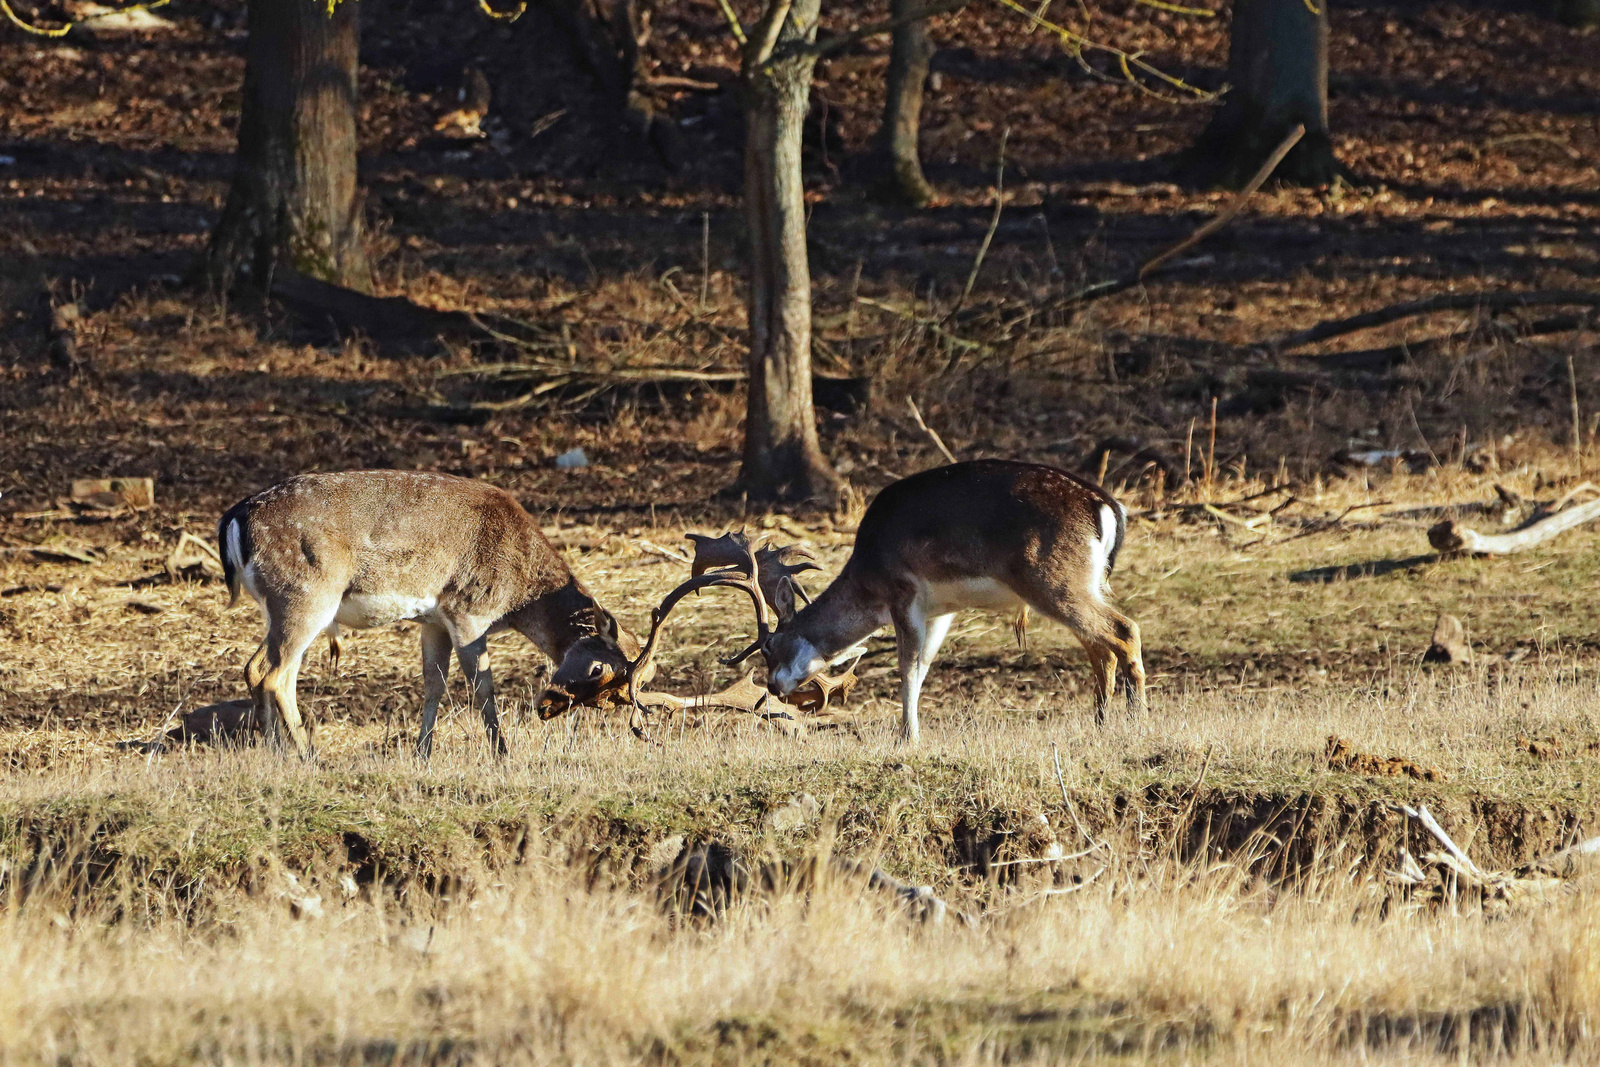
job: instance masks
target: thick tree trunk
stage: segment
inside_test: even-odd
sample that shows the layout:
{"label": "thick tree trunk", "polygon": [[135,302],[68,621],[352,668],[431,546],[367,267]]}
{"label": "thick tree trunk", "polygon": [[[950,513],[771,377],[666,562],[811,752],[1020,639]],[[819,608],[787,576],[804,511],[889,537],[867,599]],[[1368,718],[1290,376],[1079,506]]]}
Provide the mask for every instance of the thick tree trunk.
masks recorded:
{"label": "thick tree trunk", "polygon": [[[924,91],[934,50],[926,18],[902,24],[893,31],[889,64],[886,77],[886,100],[875,152],[876,187],[882,196],[920,207],[932,200],[934,191],[922,173],[918,142]],[[924,6],[923,0],[891,0],[890,19],[906,18]]]}
{"label": "thick tree trunk", "polygon": [[1276,168],[1275,176],[1291,183],[1314,186],[1330,184],[1340,172],[1328,134],[1327,0],[1237,0],[1230,31],[1229,90],[1218,113],[1190,153],[1201,179],[1234,188],[1243,186],[1296,125],[1303,124],[1307,133]]}
{"label": "thick tree trunk", "polygon": [[364,247],[357,182],[356,87],[359,0],[340,0],[331,15],[323,0],[249,0],[246,65],[235,172],[226,205],[211,242],[207,270],[213,286],[225,292],[241,282],[265,290],[276,267],[282,264],[312,277],[361,290],[370,290],[370,271]]}
{"label": "thick tree trunk", "polygon": [[816,500],[836,497],[839,482],[820,449],[813,405],[811,365],[811,288],[806,240],[801,158],[802,134],[815,58],[807,54],[785,54],[785,45],[814,39],[821,0],[794,0],[779,36],[776,57],[769,63],[747,48],[744,75],[746,130],[744,193],[749,242],[748,316],[750,329],[749,384],[743,466],[734,490],[757,500]]}

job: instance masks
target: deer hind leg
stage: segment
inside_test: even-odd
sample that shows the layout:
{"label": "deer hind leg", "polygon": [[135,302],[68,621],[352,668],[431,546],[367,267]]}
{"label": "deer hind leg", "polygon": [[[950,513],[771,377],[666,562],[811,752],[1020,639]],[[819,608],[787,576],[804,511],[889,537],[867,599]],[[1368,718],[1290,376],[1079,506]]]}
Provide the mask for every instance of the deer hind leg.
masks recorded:
{"label": "deer hind leg", "polygon": [[435,724],[439,705],[446,691],[452,646],[450,635],[446,628],[430,623],[422,626],[421,643],[424,690],[421,724],[416,750],[417,758],[425,760],[430,757],[433,744]]}
{"label": "deer hind leg", "polygon": [[245,669],[246,680],[253,705],[253,715],[269,742],[275,745],[282,743],[275,716],[269,706],[263,684],[267,670],[269,640],[264,639],[248,660]]}
{"label": "deer hind leg", "polygon": [[1116,658],[1118,679],[1123,686],[1130,711],[1136,713],[1146,711],[1146,676],[1142,660],[1142,645],[1140,629],[1136,623],[1122,615],[1108,610],[1107,614],[1111,628],[1111,648]]}
{"label": "deer hind leg", "polygon": [[1106,642],[1094,633],[1076,633],[1088,656],[1094,689],[1093,700],[1094,719],[1097,726],[1104,726],[1108,705],[1114,693],[1117,674],[1117,658]]}
{"label": "deer hind leg", "polygon": [[1132,677],[1133,664],[1137,664],[1138,689],[1142,693],[1143,668],[1138,660],[1137,629],[1130,621],[1103,605],[1084,606],[1068,595],[1030,597],[1029,602],[1036,610],[1066,627],[1085,649],[1091,669],[1094,692],[1093,705],[1096,725],[1104,725],[1107,707],[1114,694],[1119,673],[1127,660],[1124,640],[1118,636],[1126,626],[1133,632],[1133,658],[1127,669]]}
{"label": "deer hind leg", "polygon": [[458,646],[457,651],[463,672],[472,687],[474,705],[478,707],[485,727],[488,743],[495,756],[500,757],[507,755],[507,746],[500,729],[494,696],[493,682],[487,651],[487,636],[483,635],[471,643]]}
{"label": "deer hind leg", "polygon": [[267,712],[273,730],[287,730],[289,739],[303,760],[314,757],[309,730],[298,709],[297,688],[299,670],[305,654],[314,639],[328,627],[337,608],[336,604],[309,618],[292,612],[281,612],[273,620],[267,640],[267,667],[262,680],[262,692],[272,706]]}

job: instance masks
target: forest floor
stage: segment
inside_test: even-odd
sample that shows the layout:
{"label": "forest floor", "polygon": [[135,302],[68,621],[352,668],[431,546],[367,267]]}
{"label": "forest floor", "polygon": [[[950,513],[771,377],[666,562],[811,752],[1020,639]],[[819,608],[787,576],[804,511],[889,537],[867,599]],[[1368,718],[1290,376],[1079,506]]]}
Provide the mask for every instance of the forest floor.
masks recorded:
{"label": "forest floor", "polygon": [[[1509,871],[1595,832],[1600,552],[1587,529],[1510,558],[1438,560],[1424,534],[1446,507],[1487,528],[1496,488],[1548,502],[1594,477],[1600,386],[1593,331],[1561,309],[1427,316],[1297,349],[1269,342],[1317,322],[1433,294],[1584,288],[1600,259],[1600,40],[1515,5],[1370,4],[1333,11],[1331,119],[1348,180],[1328,190],[1264,189],[1188,268],[1074,310],[1063,299],[1181,239],[1231,200],[1185,182],[1180,156],[1210,112],[1122,85],[1103,55],[1080,65],[1001,6],[979,5],[941,22],[922,143],[941,201],[923,212],[882,207],[866,195],[863,159],[881,101],[882,41],[822,65],[806,162],[821,371],[871,385],[822,412],[823,446],[852,488],[840,507],[771,515],[712,497],[737,474],[742,399],[737,382],[636,384],[651,367],[736,372],[742,355],[738,110],[732,50],[712,3],[654,9],[652,92],[683,138],[669,159],[622,129],[546,15],[491,23],[472,4],[366,1],[361,167],[380,295],[517,324],[518,345],[481,334],[337,337],[280,307],[221,305],[187,284],[226,190],[242,61],[242,7],[177,0],[157,34],[40,39],[0,28],[0,812],[0,1058],[10,1061],[1047,1062],[1106,1059],[1280,1063],[1507,1053],[1555,1061],[1591,1057],[1600,998],[1600,906],[1582,875],[1552,901],[1496,911],[1467,894],[1434,909],[1385,873],[1435,847],[1395,806],[1425,802],[1484,867]],[[811,548],[834,574],[872,491],[940,460],[906,398],[959,456],[1031,458],[1075,468],[1104,476],[1134,513],[1113,593],[1143,627],[1152,710],[1094,727],[1080,652],[1049,625],[1018,649],[1006,619],[961,619],[928,681],[921,748],[896,748],[897,686],[888,638],[875,638],[839,729],[788,742],[748,719],[670,720],[646,747],[604,713],[540,723],[528,711],[548,666],[516,638],[493,646],[513,755],[493,766],[456,680],[431,767],[403,755],[416,729],[416,633],[403,627],[360,634],[337,673],[316,647],[301,682],[323,758],[304,768],[259,750],[140,753],[115,742],[153,736],[174,713],[237,696],[260,621],[202,573],[164,569],[182,533],[206,537],[232,501],[299,470],[393,465],[483,477],[519,495],[603,601],[635,629],[685,569],[659,550],[741,522]],[[697,840],[791,861],[835,850],[932,889],[975,922],[924,929],[874,895],[818,889],[737,902],[715,923],[664,914],[652,897],[663,866]],[[1227,25],[1128,2],[1097,9],[1091,31],[1206,89],[1221,82]],[[711,658],[747,628],[709,595],[673,616],[662,681],[684,693],[720,682]],[[435,132],[467,64],[485,71],[495,95],[483,140]],[[153,508],[89,508],[67,500],[74,477],[153,476]],[[75,376],[53,364],[40,310],[47,290],[83,305]],[[1436,617],[1464,621],[1472,664],[1422,663]],[[1361,774],[1327,761],[1330,734],[1424,776]],[[1002,134],[1005,204],[971,298],[949,320],[991,220]],[[824,18],[842,30],[881,13],[839,5]]]}

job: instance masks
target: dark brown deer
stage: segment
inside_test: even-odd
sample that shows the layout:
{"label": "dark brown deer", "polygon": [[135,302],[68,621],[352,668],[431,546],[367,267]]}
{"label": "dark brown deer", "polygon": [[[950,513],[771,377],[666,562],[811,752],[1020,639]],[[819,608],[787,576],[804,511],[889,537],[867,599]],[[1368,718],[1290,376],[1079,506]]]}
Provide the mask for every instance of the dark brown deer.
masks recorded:
{"label": "dark brown deer", "polygon": [[1132,708],[1143,708],[1145,681],[1138,625],[1106,603],[1107,581],[1125,534],[1125,509],[1102,487],[1057,468],[1021,462],[984,460],[951,464],[914,475],[883,488],[861,520],[853,553],[835,582],[784,626],[762,636],[757,646],[766,659],[770,692],[787,696],[886,623],[895,627],[902,689],[902,738],[917,741],[919,697],[923,681],[957,610],[978,609],[1017,614],[1019,635],[1029,608],[1066,626],[1086,648],[1095,677],[1095,715],[1100,723],[1120,678]]}
{"label": "dark brown deer", "polygon": [[626,688],[638,643],[595,601],[517,501],[500,489],[472,479],[416,472],[372,470],[296,476],[234,505],[222,516],[217,533],[232,605],[242,588],[263,607],[268,633],[245,669],[260,724],[281,744],[284,730],[303,758],[312,755],[310,731],[296,704],[297,679],[304,653],[319,634],[328,633],[337,658],[339,628],[367,629],[409,619],[420,622],[424,695],[417,755],[430,755],[437,711],[445,690],[452,648],[470,685],[493,751],[504,754],[487,654],[487,636],[508,627],[522,633],[557,664],[539,709],[546,719],[575,703],[596,704]]}

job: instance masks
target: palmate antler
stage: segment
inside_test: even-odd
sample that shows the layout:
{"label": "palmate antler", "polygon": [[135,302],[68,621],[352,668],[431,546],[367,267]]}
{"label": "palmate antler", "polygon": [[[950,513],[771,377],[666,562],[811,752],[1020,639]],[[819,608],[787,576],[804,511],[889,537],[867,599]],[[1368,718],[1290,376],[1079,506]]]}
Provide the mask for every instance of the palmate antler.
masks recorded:
{"label": "palmate antler", "polygon": [[[756,615],[756,640],[737,655],[721,662],[736,666],[761,649],[772,633],[793,618],[800,601],[810,602],[794,575],[819,568],[807,551],[794,545],[752,549],[748,536],[739,530],[715,537],[689,533],[694,550],[690,579],[673,589],[653,611],[650,632],[630,671],[628,695],[632,710],[629,726],[637,736],[644,737],[645,704],[683,709],[718,707],[754,713],[791,734],[800,732],[801,726],[788,711],[767,709],[771,697],[765,689],[755,684],[750,671],[738,682],[719,692],[690,698],[639,689],[642,683],[652,677],[657,640],[668,613],[689,593],[724,586],[741,589],[750,597]],[[785,700],[800,711],[824,710],[834,696],[846,693],[855,685],[854,662],[839,675],[818,677]]]}

